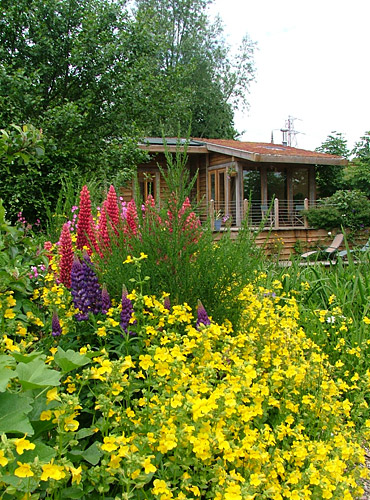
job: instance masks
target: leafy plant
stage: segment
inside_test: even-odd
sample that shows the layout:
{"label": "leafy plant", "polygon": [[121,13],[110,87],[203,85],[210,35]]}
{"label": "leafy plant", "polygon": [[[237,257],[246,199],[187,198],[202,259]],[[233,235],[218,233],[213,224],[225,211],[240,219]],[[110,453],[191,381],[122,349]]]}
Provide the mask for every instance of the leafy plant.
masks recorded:
{"label": "leafy plant", "polygon": [[370,226],[370,202],[363,192],[356,190],[350,191],[340,190],[330,197],[319,200],[317,207],[311,208],[302,212],[306,216],[311,227],[320,228],[330,230],[342,227],[347,228],[353,231]]}

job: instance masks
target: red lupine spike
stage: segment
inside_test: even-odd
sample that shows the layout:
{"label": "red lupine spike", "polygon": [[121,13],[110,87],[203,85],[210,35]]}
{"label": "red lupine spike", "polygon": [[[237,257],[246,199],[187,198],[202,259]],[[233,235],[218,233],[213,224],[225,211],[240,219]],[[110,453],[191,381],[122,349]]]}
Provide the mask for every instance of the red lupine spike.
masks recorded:
{"label": "red lupine spike", "polygon": [[124,230],[125,233],[129,233],[135,235],[137,234],[137,230],[138,220],[136,205],[134,200],[132,200],[127,204],[126,219],[126,223]]}
{"label": "red lupine spike", "polygon": [[105,204],[107,214],[107,218],[111,224],[117,235],[117,227],[119,223],[119,218],[120,220],[119,213],[118,204],[116,192],[113,185],[111,185],[108,192],[106,200],[106,206]]}
{"label": "red lupine spike", "polygon": [[60,263],[60,269],[59,278],[60,282],[64,284],[69,289],[71,285],[71,272],[73,261],[74,255],[72,245],[72,241],[71,237],[69,223],[64,223],[59,241],[59,252],[61,256]]}
{"label": "red lupine spike", "polygon": [[104,244],[109,245],[110,241],[107,224],[107,207],[106,209],[107,200],[105,200],[102,205],[98,226],[98,230],[99,240],[104,243]]}
{"label": "red lupine spike", "polygon": [[96,245],[94,232],[93,227],[93,220],[92,216],[91,207],[90,194],[86,185],[82,189],[80,193],[80,199],[78,219],[77,226],[77,248],[82,250],[85,245],[88,249],[89,254],[93,253],[92,252],[92,248]]}

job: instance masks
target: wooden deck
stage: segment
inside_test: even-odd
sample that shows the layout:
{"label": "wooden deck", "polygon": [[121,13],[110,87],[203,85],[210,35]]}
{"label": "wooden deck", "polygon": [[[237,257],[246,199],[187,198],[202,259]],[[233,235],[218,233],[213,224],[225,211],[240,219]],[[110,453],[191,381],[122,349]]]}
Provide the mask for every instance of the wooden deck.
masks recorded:
{"label": "wooden deck", "polygon": [[[264,246],[267,255],[276,257],[279,261],[289,261],[292,255],[299,255],[307,251],[327,247],[332,241],[335,235],[338,231],[329,232],[324,230],[297,228],[285,228],[283,229],[263,230],[257,235],[256,242],[259,247]],[[353,242],[349,241],[350,247],[363,245],[369,239],[369,230],[360,232]],[[236,238],[238,232],[238,228],[231,228],[230,233],[232,238]],[[215,232],[214,235],[216,240],[220,237],[221,232]],[[342,250],[345,248],[344,243],[338,250]]]}

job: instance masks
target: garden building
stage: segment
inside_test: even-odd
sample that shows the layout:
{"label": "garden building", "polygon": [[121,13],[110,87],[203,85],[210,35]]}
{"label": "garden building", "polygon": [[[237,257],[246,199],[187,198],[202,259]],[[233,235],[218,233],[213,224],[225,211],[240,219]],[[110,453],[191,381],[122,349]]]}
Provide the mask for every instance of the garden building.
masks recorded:
{"label": "garden building", "polygon": [[[158,167],[166,168],[165,150],[172,153],[183,150],[187,145],[188,167],[192,177],[198,172],[191,196],[193,202],[199,203],[199,213],[202,220],[211,215],[212,221],[219,217],[236,231],[246,216],[250,227],[258,227],[262,222],[269,230],[284,230],[291,234],[292,230],[309,229],[301,211],[314,205],[317,197],[315,178],[315,165],[346,165],[346,159],[325,153],[313,152],[284,145],[269,143],[243,142],[234,140],[212,139],[186,139],[148,137],[143,140],[139,147],[150,154],[150,160],[138,166],[136,179],[121,191],[125,200],[131,199],[134,189],[134,182],[138,182],[138,186],[144,201],[151,193],[158,204],[166,195],[166,186]],[[303,239],[307,239],[309,234],[305,233]]]}

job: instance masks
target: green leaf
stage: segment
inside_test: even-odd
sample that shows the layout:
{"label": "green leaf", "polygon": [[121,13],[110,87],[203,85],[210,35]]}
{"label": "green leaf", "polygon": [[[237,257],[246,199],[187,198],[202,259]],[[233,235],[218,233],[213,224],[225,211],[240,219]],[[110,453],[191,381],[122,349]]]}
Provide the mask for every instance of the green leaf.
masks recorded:
{"label": "green leaf", "polygon": [[37,358],[29,363],[19,363],[16,370],[17,375],[20,383],[25,390],[51,386],[56,386],[60,385],[60,381],[61,373],[47,367],[42,360]]}
{"label": "green leaf", "polygon": [[95,431],[91,429],[87,428],[83,428],[79,430],[78,431],[75,435],[75,437],[78,441],[79,440],[92,435],[95,434]]}
{"label": "green leaf", "polygon": [[20,363],[29,363],[34,360],[37,359],[43,360],[46,359],[46,356],[40,352],[36,351],[34,351],[26,355],[14,352],[13,351],[12,355],[17,362]]}
{"label": "green leaf", "polygon": [[78,450],[74,449],[69,454],[75,458],[83,459],[90,463],[92,465],[97,465],[99,461],[102,454],[101,450],[98,447],[97,443],[93,443],[90,447],[83,451],[82,450]]}
{"label": "green leaf", "polygon": [[69,487],[71,488],[66,488],[62,490],[61,495],[62,499],[80,499],[84,495],[84,491],[83,489],[79,489],[76,487]]}
{"label": "green leaf", "polygon": [[56,450],[53,448],[41,442],[37,441],[35,443],[34,441],[35,447],[33,450],[26,450],[21,456],[21,461],[25,463],[32,463],[37,456],[39,461],[43,463],[47,463],[51,461],[56,455]]}
{"label": "green leaf", "polygon": [[54,360],[59,367],[61,368],[64,373],[66,373],[74,369],[85,365],[91,362],[88,357],[70,349],[65,351],[60,347],[58,347],[58,350],[54,356]]}
{"label": "green leaf", "polygon": [[8,367],[2,366],[4,367],[0,367],[0,392],[4,392],[5,391],[10,380],[15,377],[15,371]]}
{"label": "green leaf", "polygon": [[16,362],[13,356],[2,354],[4,355],[0,355],[0,368],[7,367],[14,367],[16,366]]}
{"label": "green leaf", "polygon": [[24,395],[8,393],[0,393],[0,433],[17,433],[33,435],[34,431],[28,419],[27,414],[31,412],[32,408],[31,404],[31,398],[29,398]]}

